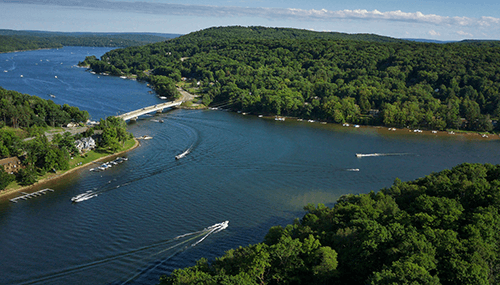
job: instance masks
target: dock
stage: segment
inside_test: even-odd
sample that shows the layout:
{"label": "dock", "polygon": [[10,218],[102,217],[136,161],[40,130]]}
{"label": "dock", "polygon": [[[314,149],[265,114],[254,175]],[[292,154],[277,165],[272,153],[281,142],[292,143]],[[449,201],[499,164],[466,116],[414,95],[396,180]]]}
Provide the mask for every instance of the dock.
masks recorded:
{"label": "dock", "polygon": [[24,200],[25,200],[44,195],[48,192],[54,192],[54,190],[52,189],[47,188],[31,193],[20,192],[24,195],[22,195],[11,199],[8,199],[12,202],[17,203],[19,199]]}

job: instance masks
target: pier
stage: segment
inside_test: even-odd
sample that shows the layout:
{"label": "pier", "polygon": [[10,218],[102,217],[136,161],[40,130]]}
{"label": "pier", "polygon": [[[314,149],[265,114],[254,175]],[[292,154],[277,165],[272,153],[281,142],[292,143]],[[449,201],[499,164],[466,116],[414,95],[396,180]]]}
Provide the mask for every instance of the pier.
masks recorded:
{"label": "pier", "polygon": [[47,189],[43,189],[36,192],[30,193],[20,192],[24,195],[9,199],[12,202],[17,203],[19,199],[23,200],[32,199],[30,198],[37,197],[43,195],[44,195],[48,192],[55,192],[53,191],[55,190],[46,188]]}
{"label": "pier", "polygon": [[117,117],[123,119],[124,121],[131,120],[137,120],[139,116],[149,113],[155,112],[160,113],[164,110],[163,109],[181,105],[184,101],[170,101],[172,102],[168,102],[155,105],[146,107],[133,111],[116,116]]}

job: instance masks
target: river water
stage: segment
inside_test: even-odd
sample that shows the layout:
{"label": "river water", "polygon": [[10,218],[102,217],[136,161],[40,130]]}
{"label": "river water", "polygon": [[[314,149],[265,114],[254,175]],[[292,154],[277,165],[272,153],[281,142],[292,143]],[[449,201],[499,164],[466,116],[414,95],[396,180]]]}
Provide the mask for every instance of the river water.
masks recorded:
{"label": "river water", "polygon": [[[288,120],[284,122],[220,111],[172,110],[130,123],[128,128],[135,136],[150,135],[154,139],[142,141],[140,147],[126,154],[128,161],[101,172],[90,172],[91,165],[59,180],[39,187],[55,189],[45,195],[16,203],[0,200],[0,284],[156,284],[160,276],[180,267],[193,265],[201,257],[212,259],[229,249],[260,242],[271,226],[288,224],[304,214],[302,207],[309,203],[332,205],[341,194],[364,193],[390,186],[396,178],[407,181],[466,162],[500,163],[497,140],[472,140],[464,137],[427,135],[405,132],[388,133],[375,128],[356,128]],[[0,54],[0,86],[88,110],[94,120],[151,105],[161,102],[144,83],[107,76],[94,75],[74,66],[88,55],[101,56],[108,48],[66,47],[58,50],[45,50]],[[89,190],[100,193],[91,199],[75,204],[70,202],[70,198]],[[219,232],[202,231],[208,227],[227,220],[230,227]],[[356,158],[355,153],[382,153],[390,155]],[[173,158],[187,149],[192,149],[187,156],[179,160]]]}

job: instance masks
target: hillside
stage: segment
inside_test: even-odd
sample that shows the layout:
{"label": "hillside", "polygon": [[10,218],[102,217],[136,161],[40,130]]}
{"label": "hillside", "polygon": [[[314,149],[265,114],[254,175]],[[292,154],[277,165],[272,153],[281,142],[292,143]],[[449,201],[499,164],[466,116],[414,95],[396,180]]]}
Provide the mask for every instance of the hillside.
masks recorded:
{"label": "hillside", "polygon": [[71,33],[55,32],[33,31],[0,30],[0,52],[9,52],[21,50],[30,50],[44,48],[59,48],[63,46],[83,46],[106,47],[124,47],[144,45],[150,43],[161,42],[180,35],[174,34],[133,33]]}
{"label": "hillside", "polygon": [[248,112],[301,117],[339,123],[352,123],[441,130],[450,129],[461,129],[477,131],[492,131],[500,114],[500,46],[498,42],[474,41],[441,44],[404,41],[372,35],[351,35],[278,28],[248,27],[220,27],[199,31],[164,42],[111,51],[102,56],[105,61],[90,57],[80,64],[92,67],[95,72],[107,72],[115,75],[136,74],[138,78],[149,81],[160,96],[173,96],[176,85],[184,78],[194,78],[191,82],[202,97],[205,105],[217,106],[221,105]]}
{"label": "hillside", "polygon": [[305,216],[284,228],[272,227],[262,243],[227,251],[225,255],[210,263],[203,258],[193,267],[176,270],[169,276],[161,277],[161,284],[363,284],[498,284],[500,257],[499,245],[500,237],[500,165],[464,164],[412,181],[403,183],[397,178],[392,187],[366,194],[341,196],[333,207],[307,205]]}

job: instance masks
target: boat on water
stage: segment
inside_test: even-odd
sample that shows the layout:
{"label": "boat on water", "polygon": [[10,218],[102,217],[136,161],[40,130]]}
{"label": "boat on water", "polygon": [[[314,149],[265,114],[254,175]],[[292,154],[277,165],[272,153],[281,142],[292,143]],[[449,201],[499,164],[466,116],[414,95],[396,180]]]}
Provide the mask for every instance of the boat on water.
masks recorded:
{"label": "boat on water", "polygon": [[153,137],[146,135],[144,135],[140,137],[135,138],[137,139],[148,140],[153,138]]}
{"label": "boat on water", "polygon": [[89,169],[89,171],[103,171],[113,166],[121,163],[128,160],[128,158],[124,157],[117,157],[115,160],[108,162],[102,164],[101,166]]}
{"label": "boat on water", "polygon": [[381,156],[384,154],[376,153],[364,154],[360,153],[356,153],[356,157],[366,157],[377,156]]}
{"label": "boat on water", "polygon": [[93,190],[89,190],[84,193],[79,194],[76,196],[71,198],[71,202],[77,203],[82,201],[87,200],[93,197],[97,196],[97,194],[93,192],[91,191]]}
{"label": "boat on water", "polygon": [[184,152],[176,156],[175,157],[176,160],[178,160],[186,156],[190,152],[189,149]]}
{"label": "boat on water", "polygon": [[347,171],[355,172],[359,172],[359,169],[357,168],[353,168],[351,169],[347,169]]}
{"label": "boat on water", "polygon": [[55,98],[56,98],[56,96],[52,94],[49,94],[50,97]]}

